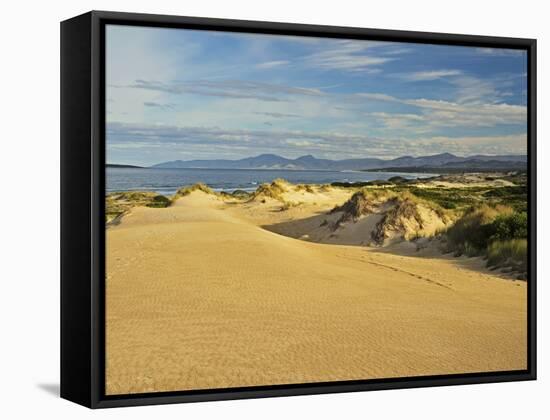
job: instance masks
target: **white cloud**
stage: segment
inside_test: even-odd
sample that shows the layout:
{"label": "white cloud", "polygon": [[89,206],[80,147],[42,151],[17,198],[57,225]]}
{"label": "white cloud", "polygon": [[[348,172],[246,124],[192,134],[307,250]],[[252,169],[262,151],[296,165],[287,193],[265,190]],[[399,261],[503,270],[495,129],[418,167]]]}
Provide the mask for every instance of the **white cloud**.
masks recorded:
{"label": "white cloud", "polygon": [[[404,99],[384,94],[371,93],[356,94],[360,97],[376,101],[391,102],[418,108],[428,126],[435,127],[493,127],[499,125],[522,124],[526,123],[527,110],[525,106],[497,103],[483,104],[461,103],[421,98],[417,99]],[[390,121],[388,116],[384,116],[386,121]]]}
{"label": "white cloud", "polygon": [[469,76],[456,77],[452,82],[457,88],[456,101],[460,103],[481,103],[495,100],[499,95],[495,85],[491,81]]}
{"label": "white cloud", "polygon": [[371,116],[383,123],[385,127],[395,130],[398,129],[409,129],[413,127],[417,128],[416,132],[418,132],[418,128],[424,128],[423,132],[430,128],[426,126],[422,127],[418,125],[426,122],[426,118],[424,115],[416,114],[390,113],[382,112],[375,112],[367,114],[367,115]]}
{"label": "white cloud", "polygon": [[286,65],[290,64],[290,61],[284,60],[278,60],[274,61],[271,61],[260,63],[256,65],[256,68],[263,69],[268,69],[272,68]]}
{"label": "white cloud", "polygon": [[300,148],[307,147],[314,145],[314,143],[310,141],[306,140],[300,140],[288,139],[287,141],[286,139],[286,144],[297,147],[302,147]]}
{"label": "white cloud", "polygon": [[411,81],[428,81],[440,79],[452,76],[458,76],[462,74],[462,71],[458,70],[434,70],[430,71],[424,71],[398,75],[403,79]]}
{"label": "white cloud", "polygon": [[268,117],[277,118],[297,118],[301,116],[297,114],[284,113],[278,112],[263,112],[255,111],[254,114],[268,116]]}
{"label": "white cloud", "polygon": [[365,98],[373,100],[385,101],[390,102],[399,102],[401,101],[397,98],[387,94],[379,93],[357,93],[356,96]]}
{"label": "white cloud", "polygon": [[394,60],[396,58],[378,55],[369,54],[368,50],[378,47],[387,45],[387,43],[380,43],[364,41],[357,41],[343,40],[335,43],[329,47],[306,56],[303,60],[306,65],[331,70],[339,70],[355,72],[360,71],[365,72],[378,70],[373,68]]}
{"label": "white cloud", "polygon": [[476,48],[476,52],[483,55],[500,56],[521,56],[521,55],[526,53],[526,51],[524,50],[507,49],[497,48]]}

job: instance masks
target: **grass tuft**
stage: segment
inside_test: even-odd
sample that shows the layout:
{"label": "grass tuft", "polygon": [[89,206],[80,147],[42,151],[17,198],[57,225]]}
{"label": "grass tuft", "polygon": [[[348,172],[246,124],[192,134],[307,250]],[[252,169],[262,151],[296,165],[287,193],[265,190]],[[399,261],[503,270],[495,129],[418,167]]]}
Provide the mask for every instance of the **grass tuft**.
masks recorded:
{"label": "grass tuft", "polygon": [[195,191],[201,191],[208,194],[212,194],[215,195],[216,193],[209,187],[205,184],[201,183],[199,183],[189,186],[185,186],[179,189],[176,193],[174,197],[175,198],[183,197],[186,196]]}
{"label": "grass tuft", "polygon": [[287,191],[288,183],[287,181],[283,179],[278,178],[269,183],[265,183],[260,185],[252,195],[251,200],[258,199],[265,200],[265,198],[271,198],[280,201],[284,202],[285,201],[282,196],[283,193]]}
{"label": "grass tuft", "polygon": [[527,259],[527,239],[510,239],[512,240],[500,241],[494,241],[487,247],[487,267],[509,267],[521,273],[526,273],[528,264]]}

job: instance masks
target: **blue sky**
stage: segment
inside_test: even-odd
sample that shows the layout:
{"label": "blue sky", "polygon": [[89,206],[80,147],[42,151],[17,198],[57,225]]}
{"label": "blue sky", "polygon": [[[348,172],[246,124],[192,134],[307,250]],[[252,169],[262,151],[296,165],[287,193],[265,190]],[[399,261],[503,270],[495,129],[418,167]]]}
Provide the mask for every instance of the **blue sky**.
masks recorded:
{"label": "blue sky", "polygon": [[106,42],[107,114],[107,162],[147,165],[169,160],[211,159],[215,158],[234,159],[272,152],[292,159],[308,153],[320,158],[339,159],[365,157],[393,158],[405,155],[417,156],[448,152],[463,156],[477,154],[525,154],[527,145],[527,96],[526,52],[513,50],[304,37],[297,37],[108,25]]}

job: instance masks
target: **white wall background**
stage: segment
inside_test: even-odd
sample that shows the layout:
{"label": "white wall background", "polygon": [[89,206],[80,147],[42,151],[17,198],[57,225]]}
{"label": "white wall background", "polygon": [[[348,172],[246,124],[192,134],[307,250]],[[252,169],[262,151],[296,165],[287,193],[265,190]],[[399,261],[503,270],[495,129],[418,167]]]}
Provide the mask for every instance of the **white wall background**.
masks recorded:
{"label": "white wall background", "polygon": [[495,418],[499,419],[540,418],[549,413],[548,308],[548,244],[539,240],[539,380],[535,382],[497,384],[300,397],[90,411],[58,398],[59,298],[59,21],[93,9],[349,26],[538,38],[539,192],[539,238],[549,236],[547,187],[550,182],[549,125],[546,119],[550,114],[548,102],[550,66],[549,58],[550,30],[544,1],[471,0],[439,1],[420,0],[362,1],[234,0],[154,0],[83,0],[76,2],[35,2],[19,0],[3,3],[1,30],[1,99],[0,164],[1,202],[0,247],[2,251],[0,265],[0,417],[7,419],[30,418],[115,418],[119,419],[172,418],[278,419],[293,418],[377,418],[438,419]]}

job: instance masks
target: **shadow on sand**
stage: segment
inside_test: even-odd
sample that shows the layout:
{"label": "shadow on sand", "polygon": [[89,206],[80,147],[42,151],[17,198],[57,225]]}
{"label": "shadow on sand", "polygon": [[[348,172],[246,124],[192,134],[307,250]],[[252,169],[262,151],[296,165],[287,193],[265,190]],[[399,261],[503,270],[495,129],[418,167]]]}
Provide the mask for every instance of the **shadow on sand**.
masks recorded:
{"label": "shadow on sand", "polygon": [[428,241],[421,243],[405,241],[388,246],[371,246],[372,242],[368,239],[361,243],[357,243],[357,237],[352,237],[345,235],[339,235],[337,230],[331,233],[330,225],[334,223],[338,216],[330,213],[321,212],[315,215],[302,219],[296,219],[269,225],[262,225],[263,229],[285,236],[309,242],[333,245],[342,245],[360,247],[373,253],[389,254],[409,257],[446,260],[458,268],[496,276],[508,280],[515,279],[514,274],[504,273],[497,269],[488,269],[485,260],[481,257],[456,257],[451,253],[444,253],[441,249],[441,244],[438,240]]}

